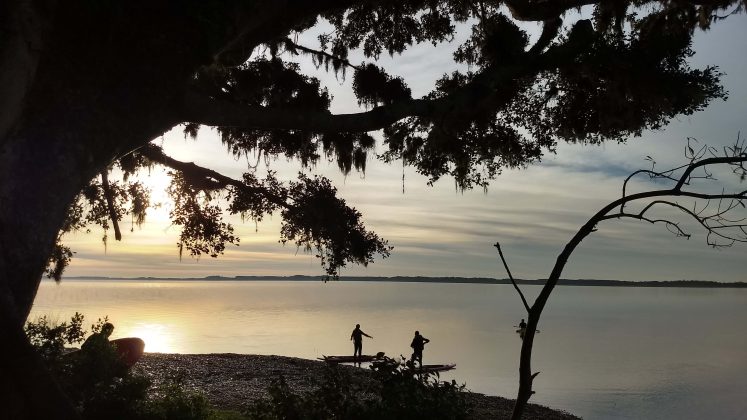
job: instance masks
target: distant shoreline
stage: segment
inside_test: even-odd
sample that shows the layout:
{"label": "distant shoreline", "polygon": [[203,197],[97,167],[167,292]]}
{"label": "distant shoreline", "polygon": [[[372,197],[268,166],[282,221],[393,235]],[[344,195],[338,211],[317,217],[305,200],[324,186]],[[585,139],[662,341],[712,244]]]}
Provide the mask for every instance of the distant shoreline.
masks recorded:
{"label": "distant shoreline", "polygon": [[[721,282],[697,280],[649,281],[634,281],[583,279],[562,279],[558,281],[558,286],[594,286],[617,287],[650,287],[683,288],[747,288],[747,282]],[[115,280],[158,281],[323,281],[323,276],[294,275],[290,276],[207,276],[199,278],[157,277],[118,277],[96,276],[73,276],[63,278],[71,280]],[[342,276],[339,281],[358,282],[402,282],[431,283],[473,284],[511,284],[509,279],[454,277],[395,276],[388,277]],[[544,285],[545,279],[528,280],[524,279],[516,279],[517,283],[523,285]]]}

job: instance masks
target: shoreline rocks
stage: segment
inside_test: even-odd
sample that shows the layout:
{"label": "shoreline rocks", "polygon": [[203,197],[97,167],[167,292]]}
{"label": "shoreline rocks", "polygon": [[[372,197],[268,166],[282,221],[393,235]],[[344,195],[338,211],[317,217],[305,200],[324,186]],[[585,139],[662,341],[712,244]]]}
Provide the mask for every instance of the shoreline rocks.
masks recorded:
{"label": "shoreline rocks", "polygon": [[[173,380],[180,382],[187,389],[201,392],[214,407],[240,411],[250,405],[253,400],[268,397],[267,388],[273,379],[283,376],[291,388],[298,392],[311,391],[316,385],[316,379],[322,376],[326,367],[324,362],[283,356],[231,354],[181,354],[145,353],[136,366],[157,385]],[[468,393],[468,400],[473,408],[473,419],[486,419],[509,418],[513,405],[513,401],[505,398],[474,393]],[[568,413],[537,405],[530,405],[523,419],[569,420],[579,418]],[[366,370],[349,366],[343,366],[355,375],[366,376]]]}

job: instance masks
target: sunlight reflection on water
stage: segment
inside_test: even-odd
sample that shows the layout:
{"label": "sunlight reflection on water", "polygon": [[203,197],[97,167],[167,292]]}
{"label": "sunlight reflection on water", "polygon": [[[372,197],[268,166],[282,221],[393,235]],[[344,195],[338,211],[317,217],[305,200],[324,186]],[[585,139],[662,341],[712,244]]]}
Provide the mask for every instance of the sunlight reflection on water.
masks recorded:
{"label": "sunlight reflection on water", "polygon": [[[466,383],[472,391],[511,397],[515,394],[520,341],[514,327],[523,315],[522,305],[509,285],[332,282],[325,284],[318,282],[97,281],[65,280],[60,284],[43,281],[32,314],[64,321],[77,310],[85,315],[88,324],[106,315],[116,327],[112,338],[135,336],[143,338],[148,352],[277,354],[307,358],[351,353],[350,333],[356,322],[375,339],[364,340],[364,353],[386,352],[389,356],[409,355],[413,330],[418,329],[431,340],[424,353],[426,363],[457,363],[457,369],[441,378]],[[743,395],[747,395],[747,329],[738,327],[747,323],[747,290],[685,289],[652,289],[597,287],[560,287],[548,302],[535,343],[534,369],[543,372],[535,382],[537,393],[532,401],[567,410],[587,418],[684,418],[736,418],[735,413],[744,412]],[[528,299],[538,292],[538,287],[526,287]]]}
{"label": "sunlight reflection on water", "polygon": [[145,349],[146,352],[175,353],[184,352],[185,349],[177,348],[175,336],[179,328],[172,324],[150,323],[142,322],[134,324],[131,328],[120,328],[119,334],[124,337],[138,337],[144,340],[146,344]]}

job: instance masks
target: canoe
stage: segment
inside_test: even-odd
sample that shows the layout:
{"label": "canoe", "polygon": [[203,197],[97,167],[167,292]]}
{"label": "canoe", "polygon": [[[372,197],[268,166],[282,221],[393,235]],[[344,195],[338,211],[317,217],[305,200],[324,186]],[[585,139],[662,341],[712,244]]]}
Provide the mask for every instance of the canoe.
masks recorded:
{"label": "canoe", "polygon": [[435,364],[423,365],[417,368],[411,369],[417,373],[434,373],[448,371],[455,369],[456,365],[452,363],[450,364]]}
{"label": "canoe", "polygon": [[129,337],[116,339],[110,341],[115,347],[117,352],[126,366],[131,367],[140,359],[143,354],[145,344],[142,339],[135,337]]}
{"label": "canoe", "polygon": [[[133,366],[143,355],[145,343],[142,339],[135,337],[127,337],[108,341],[108,343],[112,345],[124,364],[129,368]],[[72,349],[66,352],[63,357],[68,358],[77,358],[81,356],[85,350],[77,349]]]}
{"label": "canoe", "polygon": [[363,355],[355,357],[350,355],[336,356],[323,356],[317,359],[331,364],[346,363],[359,363],[370,362],[381,359],[383,356],[383,354],[379,355]]}
{"label": "canoe", "polygon": [[[526,328],[521,328],[516,330],[516,333],[518,333],[522,339],[523,339],[526,333]],[[535,333],[538,334],[540,333],[540,330],[535,330]]]}

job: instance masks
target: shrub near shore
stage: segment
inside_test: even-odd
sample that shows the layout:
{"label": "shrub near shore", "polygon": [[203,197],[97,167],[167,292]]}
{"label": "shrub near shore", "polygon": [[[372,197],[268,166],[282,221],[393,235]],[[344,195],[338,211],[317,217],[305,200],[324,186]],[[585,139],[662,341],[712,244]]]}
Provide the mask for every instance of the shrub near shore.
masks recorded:
{"label": "shrub near shore", "polygon": [[385,357],[383,360],[372,363],[369,381],[352,375],[350,371],[336,366],[328,366],[320,382],[314,391],[304,394],[294,392],[282,377],[274,381],[269,390],[270,398],[256,403],[245,413],[252,420],[271,420],[294,419],[302,420],[347,419],[378,419],[467,419],[469,413],[468,406],[464,397],[464,385],[439,381],[437,374],[426,374],[416,377],[404,362]]}
{"label": "shrub near shore", "polygon": [[[138,370],[128,369],[112,346],[97,347],[93,351],[84,349],[70,352],[68,346],[79,345],[84,342],[87,333],[83,327],[84,316],[76,312],[69,322],[53,323],[45,316],[27,324],[25,330],[29,340],[45,361],[65,393],[71,400],[82,418],[86,420],[164,420],[169,419],[192,420],[213,420],[218,419],[205,398],[197,393],[185,391],[178,383],[172,381],[155,389],[151,388],[151,381]],[[91,326],[91,333],[100,333],[103,325],[108,321],[104,317]]]}
{"label": "shrub near shore", "polygon": [[[352,375],[349,370],[329,366],[311,393],[298,393],[289,387],[282,376],[273,381],[268,389],[271,398],[253,402],[244,413],[212,409],[203,394],[186,390],[177,376],[154,388],[150,380],[140,369],[126,369],[114,348],[69,352],[68,347],[82,344],[86,337],[83,315],[76,313],[70,321],[57,324],[44,317],[26,325],[26,333],[30,341],[44,359],[83,419],[90,420],[108,419],[155,420],[177,419],[184,420],[228,420],[251,419],[261,420],[288,419],[309,420],[334,418],[345,419],[466,419],[468,411],[463,395],[464,386],[438,381],[437,376],[427,375],[416,379],[402,362],[387,358],[373,365],[369,376],[364,379]],[[99,333],[107,318],[102,318],[91,326],[91,333]]]}
{"label": "shrub near shore", "polygon": [[[26,325],[26,334],[57,377],[62,388],[69,391],[76,377],[88,380],[81,388],[88,392],[75,391],[70,394],[81,417],[87,420],[110,419],[155,420],[178,419],[189,420],[314,419],[325,413],[341,412],[339,419],[393,418],[492,419],[510,417],[513,400],[468,392],[454,383],[438,383],[438,377],[430,377],[425,383],[419,382],[392,359],[372,369],[355,369],[349,366],[330,367],[321,362],[290,357],[230,354],[176,354],[146,353],[134,368],[121,377],[104,374],[97,383],[92,375],[87,375],[82,363],[74,363],[64,355],[71,347],[82,343],[87,334],[83,327],[83,315],[77,314],[68,322],[56,324],[43,317]],[[578,420],[576,416],[530,403],[524,418],[528,420]],[[99,331],[106,318],[91,326],[91,332]],[[296,417],[279,417],[282,408],[288,408],[287,414],[295,413]],[[95,362],[106,365],[118,361],[105,359]],[[20,418],[9,413],[9,418]]]}

